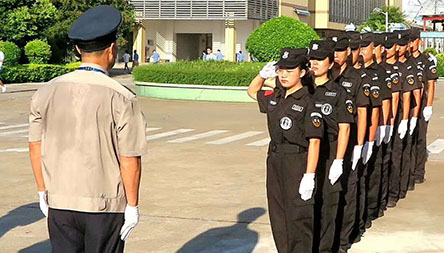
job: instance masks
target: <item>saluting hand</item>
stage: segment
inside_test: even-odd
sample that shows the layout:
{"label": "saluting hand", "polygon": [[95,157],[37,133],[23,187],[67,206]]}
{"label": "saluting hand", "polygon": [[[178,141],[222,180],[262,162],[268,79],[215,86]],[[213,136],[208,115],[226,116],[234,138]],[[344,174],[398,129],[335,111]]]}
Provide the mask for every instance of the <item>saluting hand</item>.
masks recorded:
{"label": "saluting hand", "polygon": [[48,208],[49,210],[47,199],[47,191],[40,191],[38,192],[39,198],[39,203],[40,209],[46,218],[47,216],[48,218]]}
{"label": "saluting hand", "polygon": [[305,173],[300,183],[299,192],[302,200],[306,201],[312,198],[313,190],[314,192],[315,183],[314,179],[315,177],[315,173]]}
{"label": "saluting hand", "polygon": [[139,221],[139,210],[138,206],[133,206],[127,205],[125,209],[124,215],[124,219],[125,221],[122,227],[120,232],[121,238],[121,240],[125,241],[138,223]]}
{"label": "saluting hand", "polygon": [[259,73],[260,76],[264,79],[274,78],[279,75],[276,73],[277,69],[276,65],[275,67],[276,62],[275,61],[267,63]]}

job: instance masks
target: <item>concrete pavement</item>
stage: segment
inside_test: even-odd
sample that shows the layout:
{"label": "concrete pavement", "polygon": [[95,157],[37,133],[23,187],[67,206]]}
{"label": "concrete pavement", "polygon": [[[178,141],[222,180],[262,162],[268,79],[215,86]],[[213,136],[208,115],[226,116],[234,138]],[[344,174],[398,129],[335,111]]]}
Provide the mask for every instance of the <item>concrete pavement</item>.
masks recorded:
{"label": "concrete pavement", "polygon": [[[126,244],[126,252],[275,252],[268,218],[265,191],[265,171],[266,145],[248,145],[268,138],[264,114],[260,114],[255,104],[233,103],[217,103],[158,100],[140,97],[139,101],[148,120],[149,136],[161,136],[149,141],[149,153],[143,159],[143,170],[141,190],[141,221]],[[20,132],[27,121],[29,99],[38,84],[7,87],[12,93],[0,94],[0,176],[3,180],[0,204],[0,252],[46,252],[50,249],[45,221],[38,208],[36,189],[26,150],[26,133]],[[387,211],[384,217],[376,221],[360,243],[353,246],[350,253],[414,253],[444,252],[444,206],[441,202],[444,189],[444,157],[439,153],[434,155],[427,165],[427,183],[420,185],[394,208]],[[433,119],[430,126],[429,143],[444,137],[441,130],[444,125],[444,88],[438,87]],[[132,83],[130,76],[118,76],[114,78],[131,87]],[[165,135],[178,129],[187,129],[192,131]],[[229,138],[221,144],[208,144],[214,142]],[[184,137],[191,137],[182,142],[174,141]],[[216,135],[202,134],[219,130]]]}

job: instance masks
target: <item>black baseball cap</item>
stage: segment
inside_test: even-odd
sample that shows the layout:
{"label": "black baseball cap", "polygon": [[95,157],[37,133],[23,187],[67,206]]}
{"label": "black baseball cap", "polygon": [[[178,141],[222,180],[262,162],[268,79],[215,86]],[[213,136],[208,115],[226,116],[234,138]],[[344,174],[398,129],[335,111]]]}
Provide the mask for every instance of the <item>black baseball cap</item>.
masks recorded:
{"label": "black baseball cap", "polygon": [[311,41],[309,50],[308,54],[308,58],[310,59],[323,60],[328,57],[333,57],[334,55],[334,49],[336,44],[334,41],[330,40],[315,40]]}
{"label": "black baseball cap", "polygon": [[350,45],[350,37],[344,34],[345,35],[340,34],[342,35],[334,35],[327,38],[335,42],[334,51],[343,51],[347,50]]}
{"label": "black baseball cap", "polygon": [[363,33],[365,34],[361,34],[360,46],[362,47],[366,47],[370,45],[374,40],[374,34],[370,33]]}
{"label": "black baseball cap", "polygon": [[350,40],[349,45],[352,50],[355,50],[359,48],[360,44],[360,34],[359,32],[351,31],[352,32],[347,32],[348,37],[349,35]]}
{"label": "black baseball cap", "polygon": [[385,48],[391,48],[395,45],[398,44],[398,35],[394,33],[388,33],[385,38],[384,43],[385,44],[383,44]]}
{"label": "black baseball cap", "polygon": [[280,56],[280,60],[274,65],[283,68],[287,68],[292,69],[302,65],[307,65],[308,61],[306,57],[307,53],[307,49],[282,48],[281,51]]}
{"label": "black baseball cap", "polygon": [[410,32],[410,40],[412,40],[412,41],[420,38],[421,36],[421,31],[417,29],[411,29]]}
{"label": "black baseball cap", "polygon": [[108,5],[102,5],[88,10],[81,15],[73,24],[70,29],[68,36],[82,50],[86,52],[91,52],[100,51],[110,46],[110,44],[116,41],[118,37],[118,28],[122,20],[122,16],[119,10],[112,6]]}
{"label": "black baseball cap", "polygon": [[386,35],[385,33],[374,33],[373,36],[373,41],[376,47],[377,46],[382,45],[384,43]]}

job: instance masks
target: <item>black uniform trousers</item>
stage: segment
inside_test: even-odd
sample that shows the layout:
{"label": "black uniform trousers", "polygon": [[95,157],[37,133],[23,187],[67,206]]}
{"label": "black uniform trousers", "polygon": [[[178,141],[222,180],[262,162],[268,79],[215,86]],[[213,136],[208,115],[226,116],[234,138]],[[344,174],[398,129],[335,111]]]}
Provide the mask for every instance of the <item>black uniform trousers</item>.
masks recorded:
{"label": "black uniform trousers", "polygon": [[414,153],[415,161],[414,176],[410,179],[413,184],[415,179],[422,180],[425,178],[425,166],[428,157],[427,152],[427,144],[426,140],[427,134],[428,122],[425,121],[423,114],[424,108],[426,104],[426,98],[424,99],[421,105],[420,115],[418,119],[417,132],[416,143]]}
{"label": "black uniform trousers", "polygon": [[368,167],[361,162],[358,162],[357,168],[358,174],[358,178],[357,201],[357,211],[355,219],[355,223],[353,229],[351,238],[351,242],[353,242],[362,235],[365,230],[365,222],[364,217],[367,217],[367,186],[368,182],[367,177],[367,171]]}
{"label": "black uniform trousers", "polygon": [[300,182],[306,169],[306,164],[307,154],[306,149],[296,145],[284,144],[276,144],[270,143],[267,160],[267,193],[270,221],[275,244],[279,253],[285,253],[290,252],[294,253],[305,252],[310,252],[312,248],[313,237],[314,197],[307,201],[302,200],[299,191]]}
{"label": "black uniform trousers", "polygon": [[[392,138],[392,155],[391,164],[389,172],[389,178],[388,197],[388,201],[393,201],[397,202],[399,200],[400,186],[401,172],[401,168],[404,148],[408,132],[404,138],[405,139],[401,139],[398,133],[398,129],[400,121],[400,117],[396,117],[399,119],[395,121],[394,132]],[[398,112],[399,115],[402,112]]]}
{"label": "black uniform trousers", "polygon": [[342,189],[340,179],[332,186],[328,178],[330,169],[336,155],[337,143],[337,139],[329,135],[330,141],[326,136],[325,140],[330,142],[321,144],[320,154],[316,176],[317,189],[315,197],[315,214],[314,237],[313,252],[328,253],[332,252],[335,237],[336,227],[336,219],[338,211],[339,197]]}
{"label": "black uniform trousers", "polygon": [[357,213],[357,207],[358,175],[358,169],[356,166],[355,170],[352,170],[352,160],[351,160],[354,147],[357,143],[357,131],[356,126],[354,123],[351,128],[348,147],[344,159],[344,171],[340,178],[342,189],[340,196],[336,226],[336,235],[334,247],[334,252],[338,250],[338,248],[346,250],[350,242],[350,238],[353,230]]}
{"label": "black uniform trousers", "polygon": [[124,248],[124,242],[120,237],[120,231],[124,221],[124,213],[92,213],[55,209],[50,208],[48,215],[48,227],[50,240],[52,248],[52,252],[57,253],[79,253],[83,252],[90,253],[114,253],[123,252]]}
{"label": "black uniform trousers", "polygon": [[405,138],[404,136],[405,142],[404,148],[403,150],[401,166],[400,181],[400,186],[399,199],[403,199],[406,197],[408,186],[410,176],[412,169],[413,167],[414,169],[414,164],[411,163],[415,161],[412,158],[412,150],[413,140],[415,137],[415,133],[411,136],[408,129]]}
{"label": "black uniform trousers", "polygon": [[389,173],[391,165],[392,149],[393,139],[393,135],[392,138],[389,143],[385,144],[384,142],[382,145],[382,152],[383,156],[382,167],[381,182],[379,200],[378,199],[379,205],[379,215],[380,217],[387,208],[387,201],[389,182]]}
{"label": "black uniform trousers", "polygon": [[378,217],[379,205],[379,194],[381,183],[382,168],[383,150],[382,146],[376,146],[375,144],[372,155],[370,159],[367,164],[367,172],[368,170],[367,183],[367,213],[366,217],[363,217],[364,221],[370,220],[370,221],[375,219]]}

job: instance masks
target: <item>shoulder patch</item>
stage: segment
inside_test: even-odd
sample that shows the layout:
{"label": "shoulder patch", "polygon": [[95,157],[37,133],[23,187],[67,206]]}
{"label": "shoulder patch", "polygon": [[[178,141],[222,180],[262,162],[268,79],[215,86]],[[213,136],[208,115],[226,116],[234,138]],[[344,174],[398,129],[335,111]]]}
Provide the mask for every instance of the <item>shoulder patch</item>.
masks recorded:
{"label": "shoulder patch", "polygon": [[322,122],[322,115],[320,113],[316,112],[312,112],[310,115],[310,116],[312,120],[312,124],[317,128],[319,128],[321,126]]}

